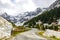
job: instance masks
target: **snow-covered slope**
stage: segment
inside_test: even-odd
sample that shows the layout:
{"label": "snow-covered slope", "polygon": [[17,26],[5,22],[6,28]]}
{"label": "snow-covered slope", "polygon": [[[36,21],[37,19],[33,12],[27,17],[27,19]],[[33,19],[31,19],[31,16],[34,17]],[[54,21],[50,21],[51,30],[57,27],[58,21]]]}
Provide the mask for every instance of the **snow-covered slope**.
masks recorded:
{"label": "snow-covered slope", "polygon": [[56,0],[53,4],[50,5],[49,9],[54,9],[56,7],[60,7],[60,0]]}
{"label": "snow-covered slope", "polygon": [[18,26],[24,25],[23,24],[23,23],[29,20],[37,15],[41,12],[42,12],[42,9],[38,8],[34,11],[28,12],[26,12],[22,13],[16,16],[12,16],[7,14],[7,13],[2,14],[1,16],[7,20],[14,23]]}

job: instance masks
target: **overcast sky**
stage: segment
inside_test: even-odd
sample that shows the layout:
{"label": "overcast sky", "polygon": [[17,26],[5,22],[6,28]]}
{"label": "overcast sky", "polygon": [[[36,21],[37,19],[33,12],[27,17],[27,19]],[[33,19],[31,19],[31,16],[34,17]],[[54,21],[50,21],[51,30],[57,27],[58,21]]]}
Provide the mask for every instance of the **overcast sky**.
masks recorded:
{"label": "overcast sky", "polygon": [[17,15],[20,13],[28,11],[32,11],[36,9],[37,7],[44,8],[49,7],[52,3],[56,1],[57,0],[0,0],[0,13],[3,13],[3,11],[9,14],[10,15],[16,16]]}

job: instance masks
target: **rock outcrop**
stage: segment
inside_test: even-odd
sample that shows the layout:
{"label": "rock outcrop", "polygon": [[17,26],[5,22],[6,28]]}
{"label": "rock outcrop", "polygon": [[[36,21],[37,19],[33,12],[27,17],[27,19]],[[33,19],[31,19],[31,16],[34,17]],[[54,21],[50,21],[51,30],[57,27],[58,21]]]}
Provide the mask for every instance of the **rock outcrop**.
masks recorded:
{"label": "rock outcrop", "polygon": [[50,37],[54,36],[58,38],[60,38],[60,32],[52,30],[47,29],[45,33],[42,35]]}
{"label": "rock outcrop", "polygon": [[0,39],[5,37],[8,38],[11,36],[11,31],[13,28],[11,23],[10,23],[6,20],[4,18],[0,17]]}

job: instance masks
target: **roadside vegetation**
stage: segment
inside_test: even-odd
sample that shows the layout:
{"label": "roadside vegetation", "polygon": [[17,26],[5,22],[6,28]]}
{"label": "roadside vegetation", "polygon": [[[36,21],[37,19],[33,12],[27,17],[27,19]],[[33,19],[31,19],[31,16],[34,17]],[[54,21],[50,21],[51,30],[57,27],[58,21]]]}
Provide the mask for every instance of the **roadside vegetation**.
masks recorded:
{"label": "roadside vegetation", "polygon": [[16,27],[13,31],[12,29],[12,34],[10,35],[15,36],[23,32],[30,30],[30,28],[22,27]]}
{"label": "roadside vegetation", "polygon": [[56,8],[49,10],[45,11],[39,15],[26,22],[25,21],[24,25],[28,25],[29,27],[33,26],[33,29],[34,27],[36,25],[36,21],[37,22],[40,20],[43,24],[46,23],[50,24],[54,21],[60,19],[60,7],[57,8]]}
{"label": "roadside vegetation", "polygon": [[12,22],[13,28],[13,29],[11,33],[12,36],[15,36],[23,32],[30,30],[32,28],[21,26],[17,26],[13,23]]}
{"label": "roadside vegetation", "polygon": [[47,39],[48,40],[60,40],[60,38],[55,37],[57,36],[53,36],[47,37],[49,36],[43,36],[43,35],[45,31],[41,31],[36,34]]}

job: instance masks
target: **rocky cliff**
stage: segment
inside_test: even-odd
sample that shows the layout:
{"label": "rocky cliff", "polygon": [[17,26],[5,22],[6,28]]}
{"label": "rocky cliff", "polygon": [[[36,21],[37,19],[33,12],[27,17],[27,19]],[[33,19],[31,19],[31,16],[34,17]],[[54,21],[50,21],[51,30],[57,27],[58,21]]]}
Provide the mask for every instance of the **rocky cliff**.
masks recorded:
{"label": "rocky cliff", "polygon": [[6,37],[7,38],[11,36],[11,32],[12,28],[13,28],[11,23],[10,23],[6,20],[4,18],[0,17],[0,38],[2,38]]}

